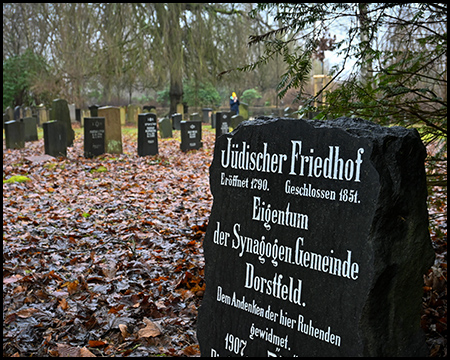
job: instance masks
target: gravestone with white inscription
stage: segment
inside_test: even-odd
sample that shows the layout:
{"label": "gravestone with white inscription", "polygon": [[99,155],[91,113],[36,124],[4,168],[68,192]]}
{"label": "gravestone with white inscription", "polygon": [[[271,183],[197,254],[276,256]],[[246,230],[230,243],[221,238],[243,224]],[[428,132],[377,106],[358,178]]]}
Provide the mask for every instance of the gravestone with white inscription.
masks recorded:
{"label": "gravestone with white inscription", "polygon": [[210,173],[210,185],[214,200],[204,243],[206,289],[199,312],[197,332],[202,356],[309,356],[314,357],[381,356],[424,356],[428,354],[420,322],[423,276],[433,263],[434,255],[429,237],[426,199],[427,191],[424,167],[426,152],[417,131],[398,127],[387,128],[359,119],[342,118],[326,121],[263,117],[252,121],[245,121],[233,132],[217,138]]}
{"label": "gravestone with white inscription", "polygon": [[92,158],[99,155],[105,153],[105,117],[85,117],[84,120],[84,158]]}
{"label": "gravestone with white inscription", "polygon": [[227,134],[231,125],[231,113],[229,112],[216,112],[216,119],[215,123],[216,133],[216,138],[223,134]]}
{"label": "gravestone with white inscription", "polygon": [[137,150],[138,156],[154,155],[158,154],[158,140],[157,123],[157,119],[156,114],[152,113],[142,113],[138,115],[138,139]]}
{"label": "gravestone with white inscription", "polygon": [[201,125],[202,125],[201,121],[181,121],[180,125],[181,131],[181,141],[180,148],[183,152],[190,150],[196,150],[200,149],[203,145],[202,141],[202,130]]}

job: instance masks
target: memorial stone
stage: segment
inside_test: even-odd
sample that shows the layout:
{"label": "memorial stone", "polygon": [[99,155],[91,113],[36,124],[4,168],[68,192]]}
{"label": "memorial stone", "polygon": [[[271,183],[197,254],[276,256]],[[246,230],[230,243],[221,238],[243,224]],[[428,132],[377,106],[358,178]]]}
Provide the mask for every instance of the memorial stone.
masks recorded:
{"label": "memorial stone", "polygon": [[231,123],[231,119],[230,112],[217,112],[216,115],[216,125],[215,123],[216,131],[216,138],[223,134],[225,134],[229,133],[229,128]]}
{"label": "memorial stone", "polygon": [[36,108],[36,112],[38,121],[38,125],[43,126],[43,124],[49,120],[49,113],[48,109],[46,109],[44,105],[40,105]]}
{"label": "memorial stone", "polygon": [[45,154],[56,157],[62,156],[65,157],[67,156],[67,148],[66,133],[64,124],[60,121],[55,120],[51,120],[42,124],[43,129],[44,143],[44,150]]}
{"label": "memorial stone", "polygon": [[176,114],[172,114],[172,125],[174,130],[179,130],[181,129],[180,124],[182,120],[182,114],[180,113],[174,113]]}
{"label": "memorial stone", "polygon": [[32,115],[32,109],[29,107],[25,107],[23,110],[23,118],[28,117],[32,117],[33,113]]}
{"label": "memorial stone", "polygon": [[89,107],[90,113],[90,117],[98,117],[98,109],[101,107],[98,105],[94,104],[90,106]]}
{"label": "memorial stone", "polygon": [[84,158],[92,158],[99,155],[105,153],[105,118],[101,117],[84,118]]}
{"label": "memorial stone", "polygon": [[213,109],[211,108],[203,108],[202,111],[202,122],[205,123],[211,123],[211,116]]}
{"label": "memorial stone", "polygon": [[434,262],[434,254],[428,232],[427,191],[424,163],[426,151],[416,130],[394,127],[387,128],[360,119],[342,118],[326,121],[263,117],[252,121],[243,122],[235,131],[217,138],[210,173],[211,192],[214,200],[204,243],[206,289],[198,315],[197,335],[202,356],[281,356],[286,357],[427,356],[428,352],[420,322],[423,288],[423,276]]}
{"label": "memorial stone", "polygon": [[141,112],[142,111],[140,106],[134,104],[130,104],[127,108],[127,121],[125,121],[129,124],[138,126],[137,125],[138,121],[138,116]]}
{"label": "memorial stone", "polygon": [[16,106],[14,109],[14,120],[18,121],[19,120],[22,118],[23,118],[23,111],[21,106]]}
{"label": "memorial stone", "polygon": [[234,115],[231,117],[230,126],[234,129],[236,129],[239,124],[243,121],[244,121],[244,118],[240,115]]}
{"label": "memorial stone", "polygon": [[239,108],[239,115],[241,115],[242,116],[244,120],[249,120],[249,105],[245,103],[240,103]]}
{"label": "memorial stone", "polygon": [[5,110],[6,115],[7,113],[8,121],[14,120],[14,110],[10,107],[8,106]]}
{"label": "memorial stone", "polygon": [[76,122],[76,113],[75,104],[68,104],[69,111],[70,117],[72,123]]}
{"label": "memorial stone", "polygon": [[218,113],[212,113],[211,116],[211,128],[215,128],[216,126],[216,120],[217,116],[216,114]]}
{"label": "memorial stone", "polygon": [[161,138],[172,138],[172,124],[170,119],[168,118],[164,118],[160,120],[159,120],[158,124]]}
{"label": "memorial stone", "polygon": [[200,114],[198,113],[194,113],[190,115],[190,121],[201,121]]}
{"label": "memorial stone", "polygon": [[121,128],[120,111],[119,107],[114,107],[108,106],[106,107],[100,107],[98,110],[98,117],[102,117],[105,118],[105,152],[112,154],[122,154],[123,150],[122,143]]}
{"label": "memorial stone", "polygon": [[30,141],[37,141],[38,139],[37,126],[37,121],[35,117],[24,117],[24,118],[20,120],[24,123],[24,138],[25,142]]}
{"label": "memorial stone", "polygon": [[137,150],[138,156],[154,155],[158,154],[158,141],[157,122],[156,115],[152,113],[143,113],[138,115],[138,143]]}
{"label": "memorial stone", "polygon": [[184,152],[191,150],[195,150],[199,149],[203,146],[202,139],[202,130],[201,125],[202,125],[201,121],[183,121],[180,123],[181,131],[181,140],[180,149]]}
{"label": "memorial stone", "polygon": [[81,123],[81,109],[77,108],[75,110],[75,118],[77,122]]}
{"label": "memorial stone", "polygon": [[21,149],[25,147],[25,136],[24,123],[16,120],[11,120],[13,121],[8,121],[4,123],[5,129],[5,143],[6,149]]}
{"label": "memorial stone", "polygon": [[50,120],[56,120],[61,121],[64,125],[66,129],[66,136],[67,146],[69,147],[73,145],[73,141],[75,136],[74,130],[72,129],[69,108],[66,100],[62,99],[57,99],[52,101],[52,108],[50,112]]}

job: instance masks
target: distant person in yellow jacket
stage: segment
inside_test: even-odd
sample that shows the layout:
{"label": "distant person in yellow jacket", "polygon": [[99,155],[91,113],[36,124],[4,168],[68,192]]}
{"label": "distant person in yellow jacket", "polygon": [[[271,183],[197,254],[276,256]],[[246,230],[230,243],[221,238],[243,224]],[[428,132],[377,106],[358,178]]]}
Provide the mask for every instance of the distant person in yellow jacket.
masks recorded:
{"label": "distant person in yellow jacket", "polygon": [[239,115],[239,105],[240,103],[235,92],[232,92],[232,94],[230,97],[230,110],[235,112],[237,116],[238,113]]}

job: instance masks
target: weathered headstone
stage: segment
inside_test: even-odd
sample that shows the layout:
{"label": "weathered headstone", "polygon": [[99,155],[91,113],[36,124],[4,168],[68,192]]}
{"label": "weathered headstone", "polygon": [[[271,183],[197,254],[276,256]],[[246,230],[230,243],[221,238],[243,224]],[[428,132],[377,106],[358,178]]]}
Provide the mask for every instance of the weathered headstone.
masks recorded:
{"label": "weathered headstone", "polygon": [[5,143],[6,149],[20,149],[25,147],[25,135],[24,122],[16,120],[8,121],[4,123],[5,130]]}
{"label": "weathered headstone", "polygon": [[126,121],[128,124],[137,125],[138,121],[138,116],[141,112],[142,110],[140,106],[139,105],[131,104],[127,106],[127,121]]}
{"label": "weathered headstone", "polygon": [[84,118],[84,158],[91,158],[105,153],[105,118],[101,117],[92,117],[88,118]]}
{"label": "weathered headstone", "polygon": [[202,108],[202,122],[205,123],[211,123],[211,116],[213,109],[211,108]]}
{"label": "weathered headstone", "polygon": [[68,104],[70,118],[72,123],[75,123],[76,121],[76,111],[75,104]]}
{"label": "weathered headstone", "polygon": [[191,113],[189,120],[192,121],[201,121],[200,114],[198,113],[193,113],[192,115]]}
{"label": "weathered headstone", "polygon": [[26,106],[23,110],[23,118],[28,117],[32,117],[32,110],[31,108],[27,106],[27,108]]}
{"label": "weathered headstone", "polygon": [[249,105],[245,103],[240,103],[239,108],[239,115],[241,115],[242,116],[244,120],[249,120]]}
{"label": "weathered headstone", "polygon": [[160,119],[158,123],[160,134],[161,138],[172,138],[172,124],[170,119],[166,117],[167,118]]}
{"label": "weathered headstone", "polygon": [[20,120],[24,123],[24,138],[25,142],[30,141],[37,141],[38,139],[37,126],[37,121],[35,117],[24,117],[24,118]]}
{"label": "weathered headstone", "polygon": [[172,121],[172,125],[174,130],[179,130],[181,129],[180,124],[182,120],[182,114],[178,113],[175,113],[171,115]]}
{"label": "weathered headstone", "polygon": [[23,110],[21,106],[16,106],[14,109],[14,120],[18,120],[17,121],[21,119],[22,117],[23,119]]}
{"label": "weathered headstone", "polygon": [[69,108],[66,100],[62,99],[57,99],[52,101],[52,108],[50,112],[50,120],[56,120],[61,121],[64,125],[66,129],[66,136],[67,146],[69,147],[73,145],[75,134],[73,128],[72,130]]}
{"label": "weathered headstone", "polygon": [[428,352],[420,324],[420,313],[423,291],[423,275],[433,263],[434,256],[428,232],[427,191],[424,167],[426,152],[417,131],[398,127],[385,128],[364,120],[346,118],[324,121],[314,121],[280,118],[263,118],[242,123],[237,130],[216,139],[213,161],[210,170],[210,183],[214,201],[204,244],[206,289],[199,312],[197,332],[202,356],[288,356],[292,357],[403,356],[426,356]]}
{"label": "weathered headstone", "polygon": [[43,126],[43,124],[49,120],[49,110],[43,105],[39,105],[38,107],[37,105],[36,112],[38,121],[38,125]]}
{"label": "weathered headstone", "polygon": [[156,115],[152,113],[143,113],[138,115],[138,141],[137,150],[138,156],[154,155],[158,154],[158,141],[157,122]]}
{"label": "weathered headstone", "polygon": [[202,125],[201,121],[183,121],[180,123],[181,131],[181,140],[180,149],[185,152],[189,150],[195,150],[199,149],[203,146],[202,139],[202,130],[201,125]]}
{"label": "weathered headstone", "polygon": [[66,157],[67,155],[67,149],[66,132],[64,124],[60,121],[55,120],[51,120],[42,124],[43,129],[44,143],[44,148],[45,154],[57,157],[61,156]]}
{"label": "weathered headstone", "polygon": [[105,106],[107,107],[100,107],[98,110],[98,117],[105,117],[105,152],[112,154],[122,154],[123,150],[122,145],[121,126],[120,113],[120,107]]}
{"label": "weathered headstone", "polygon": [[230,112],[216,112],[216,122],[215,126],[216,130],[216,138],[223,134],[225,134],[229,133],[229,129],[231,121],[231,117]]}
{"label": "weathered headstone", "polygon": [[244,118],[240,115],[234,115],[231,117],[230,126],[234,129],[236,129],[239,124],[243,121],[244,121]]}

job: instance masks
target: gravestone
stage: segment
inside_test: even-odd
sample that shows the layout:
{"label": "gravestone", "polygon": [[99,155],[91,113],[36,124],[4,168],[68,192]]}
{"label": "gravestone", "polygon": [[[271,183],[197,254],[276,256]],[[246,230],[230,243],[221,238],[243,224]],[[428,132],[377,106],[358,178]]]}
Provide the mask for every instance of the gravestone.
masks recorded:
{"label": "gravestone", "polygon": [[210,173],[211,190],[214,200],[204,243],[206,289],[198,315],[197,335],[202,356],[281,356],[285,357],[426,356],[428,352],[420,323],[423,275],[433,263],[434,255],[428,231],[427,192],[424,162],[426,151],[417,131],[398,127],[387,128],[359,119],[342,118],[326,121],[263,117],[242,123],[236,131],[217,138]]}
{"label": "gravestone", "polygon": [[67,101],[63,99],[55,99],[52,103],[52,108],[50,112],[50,120],[56,120],[61,121],[64,125],[66,129],[66,136],[67,146],[69,147],[73,145],[73,141],[75,136],[74,130],[72,129],[69,109]]}
{"label": "gravestone", "polygon": [[211,108],[202,108],[202,122],[205,123],[211,123],[211,116],[213,109]]}
{"label": "gravestone", "polygon": [[183,121],[180,123],[181,131],[181,140],[180,149],[184,152],[191,150],[195,150],[199,149],[203,146],[202,139],[202,130],[201,125],[202,125],[201,121]]}
{"label": "gravestone", "polygon": [[72,123],[76,122],[76,111],[75,104],[68,104],[70,118]]}
{"label": "gravestone", "polygon": [[180,124],[182,120],[182,114],[180,113],[175,113],[171,115],[172,121],[172,126],[174,130],[179,130],[181,129]]}
{"label": "gravestone", "polygon": [[137,150],[138,156],[156,155],[158,152],[157,119],[155,114],[151,113],[143,113],[138,115],[138,141]]}
{"label": "gravestone", "polygon": [[212,113],[211,118],[211,128],[215,128],[216,126],[216,120],[217,116],[216,114],[218,113]]}
{"label": "gravestone", "polygon": [[33,110],[29,107],[25,107],[23,110],[23,118],[27,117],[31,117],[33,116],[32,111]]}
{"label": "gravestone", "polygon": [[172,124],[170,119],[166,117],[160,120],[159,120],[158,124],[161,138],[172,138]]}
{"label": "gravestone", "polygon": [[216,130],[216,137],[217,139],[220,135],[229,133],[229,129],[231,122],[231,117],[230,112],[216,112],[216,122],[215,126]]}
{"label": "gravestone", "polygon": [[30,141],[37,141],[38,139],[37,126],[37,121],[35,117],[24,117],[24,118],[20,120],[24,123],[24,138],[25,142]]}
{"label": "gravestone", "polygon": [[5,130],[5,143],[6,149],[21,149],[25,147],[25,134],[24,123],[21,121],[15,120],[5,122],[4,126]]}
{"label": "gravestone", "polygon": [[122,154],[123,150],[122,145],[121,126],[120,111],[120,107],[105,106],[107,107],[100,107],[98,110],[98,117],[105,117],[105,152],[112,154]]}
{"label": "gravestone", "polygon": [[105,118],[101,117],[88,117],[84,119],[84,158],[92,158],[99,155],[105,153]]}
{"label": "gravestone", "polygon": [[90,117],[98,117],[98,110],[100,107],[100,106],[96,104],[92,104],[94,105],[89,106],[90,113]]}
{"label": "gravestone", "polygon": [[45,154],[56,157],[62,156],[65,157],[67,156],[67,148],[66,133],[64,124],[60,121],[55,120],[51,120],[42,124],[43,129],[44,143],[44,150]]}
{"label": "gravestone", "polygon": [[234,115],[231,117],[230,126],[234,129],[236,129],[239,124],[244,120],[243,116],[239,115]]}
{"label": "gravestone", "polygon": [[19,120],[22,118],[23,118],[23,110],[21,106],[16,106],[14,109],[14,120],[18,121]]}
{"label": "gravestone", "polygon": [[245,103],[240,103],[239,108],[239,115],[241,115],[242,116],[244,120],[249,120],[249,105]]}
{"label": "gravestone", "polygon": [[77,122],[81,124],[81,110],[80,108],[76,108],[75,111],[75,118]]}
{"label": "gravestone", "polygon": [[190,115],[190,119],[188,120],[193,121],[201,121],[200,114],[198,113],[194,113]]}
{"label": "gravestone", "polygon": [[134,104],[130,104],[127,108],[127,121],[126,121],[128,124],[137,125],[138,121],[138,114],[140,114],[142,110],[140,106]]}
{"label": "gravestone", "polygon": [[36,112],[38,121],[38,125],[43,126],[43,124],[49,120],[49,111],[44,105],[40,105],[36,108]]}

